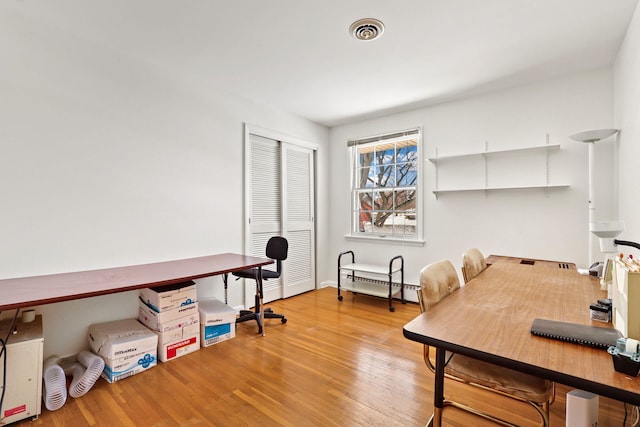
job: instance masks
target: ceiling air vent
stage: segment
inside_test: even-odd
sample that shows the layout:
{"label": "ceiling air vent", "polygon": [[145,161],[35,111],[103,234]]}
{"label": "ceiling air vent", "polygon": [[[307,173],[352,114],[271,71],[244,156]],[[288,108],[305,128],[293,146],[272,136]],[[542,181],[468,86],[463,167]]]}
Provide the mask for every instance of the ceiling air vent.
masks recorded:
{"label": "ceiling air vent", "polygon": [[380,37],[384,31],[384,24],[379,20],[371,18],[366,18],[355,21],[350,27],[349,31],[354,38],[359,40],[366,41],[370,41]]}

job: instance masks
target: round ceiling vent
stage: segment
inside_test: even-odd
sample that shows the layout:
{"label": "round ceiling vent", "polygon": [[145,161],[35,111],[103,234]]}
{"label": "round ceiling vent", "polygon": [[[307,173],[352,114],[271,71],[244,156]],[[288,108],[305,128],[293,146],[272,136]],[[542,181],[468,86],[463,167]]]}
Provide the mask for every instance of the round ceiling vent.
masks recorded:
{"label": "round ceiling vent", "polygon": [[384,31],[384,24],[379,20],[371,18],[366,18],[355,21],[350,27],[349,31],[353,37],[359,40],[366,41],[370,41],[380,37]]}

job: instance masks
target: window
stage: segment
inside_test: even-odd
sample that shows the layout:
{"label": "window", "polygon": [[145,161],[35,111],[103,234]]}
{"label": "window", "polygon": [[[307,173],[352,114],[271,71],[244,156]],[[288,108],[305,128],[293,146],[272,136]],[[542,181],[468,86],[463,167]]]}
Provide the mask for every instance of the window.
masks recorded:
{"label": "window", "polygon": [[375,137],[349,141],[352,159],[351,190],[352,206],[351,235],[363,237],[384,237],[414,240],[419,240],[419,215],[418,202],[420,129],[406,131]]}

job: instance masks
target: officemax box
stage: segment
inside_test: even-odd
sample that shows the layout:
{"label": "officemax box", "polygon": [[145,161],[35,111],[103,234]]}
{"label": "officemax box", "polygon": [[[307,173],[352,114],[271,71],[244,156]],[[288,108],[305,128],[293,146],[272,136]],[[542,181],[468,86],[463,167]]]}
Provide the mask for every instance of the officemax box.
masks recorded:
{"label": "officemax box", "polygon": [[157,312],[162,312],[191,304],[197,302],[197,287],[194,281],[192,281],[151,288],[140,289],[140,298],[150,307]]}
{"label": "officemax box", "polygon": [[138,319],[149,328],[158,332],[168,332],[172,330],[181,328],[185,326],[199,321],[198,302],[194,303],[161,312],[156,311],[142,300],[139,300],[139,304]]}
{"label": "officemax box", "polygon": [[124,319],[115,321],[90,325],[88,337],[91,350],[105,361],[105,366],[101,376],[112,383],[146,370],[157,365],[157,357],[158,339],[157,335],[135,319]]}
{"label": "officemax box", "polygon": [[203,348],[235,337],[235,329],[236,311],[221,301],[214,298],[213,299],[201,300],[199,303],[201,344]]}

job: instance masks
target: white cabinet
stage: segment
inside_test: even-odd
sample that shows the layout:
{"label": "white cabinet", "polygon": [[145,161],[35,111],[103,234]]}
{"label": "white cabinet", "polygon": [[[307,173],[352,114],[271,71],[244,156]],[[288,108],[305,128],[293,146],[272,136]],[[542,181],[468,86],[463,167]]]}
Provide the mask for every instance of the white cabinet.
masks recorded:
{"label": "white cabinet", "polygon": [[[388,298],[389,309],[392,313],[395,309],[392,302],[394,297],[399,295],[403,304],[406,302],[404,298],[404,261],[403,257],[399,255],[392,258],[389,262],[388,266],[384,265],[366,264],[355,262],[355,256],[353,251],[347,251],[340,254],[338,258],[338,281],[337,286],[338,300],[342,302],[341,290],[345,290],[355,293],[360,293],[379,297]],[[343,265],[343,256],[350,255],[350,262],[346,261]]]}
{"label": "white cabinet", "polygon": [[[486,143],[484,151],[459,154],[455,155],[439,156],[436,148],[436,156],[427,158],[427,160],[435,165],[435,183],[433,193],[437,196],[443,193],[478,191],[491,191],[513,189],[528,189],[541,188],[545,189],[556,188],[565,188],[569,186],[568,184],[551,184],[549,177],[549,165],[548,158],[550,150],[559,149],[560,144],[546,144],[543,145],[501,150],[489,150]],[[523,185],[514,184],[502,185],[489,185],[489,172],[488,159],[492,157],[498,157],[511,156],[511,160],[521,159],[532,153],[542,151],[544,155],[544,165],[533,165],[534,168],[541,169],[539,175],[543,177],[539,182],[532,184],[528,183]],[[468,186],[440,188],[439,175],[439,167],[446,163],[476,161],[481,162],[480,173],[485,175],[478,177],[477,182],[483,181],[476,186]],[[468,172],[462,169],[458,173],[463,174]]]}
{"label": "white cabinet", "polygon": [[7,319],[0,322],[0,337],[4,339],[8,337],[5,350],[0,358],[0,366],[6,366],[6,371],[0,368],[0,391],[4,391],[4,399],[2,403],[0,424],[7,424],[27,418],[37,418],[41,412],[42,396],[43,344],[42,317],[38,314],[32,322],[24,323],[18,320],[14,326],[14,331],[9,330],[13,319]]}
{"label": "white cabinet", "polygon": [[640,340],[640,310],[638,310],[640,303],[640,272],[630,271],[629,267],[617,258],[613,260],[614,266],[612,273],[612,299],[613,307],[612,320],[614,327],[618,330],[626,337]]}

